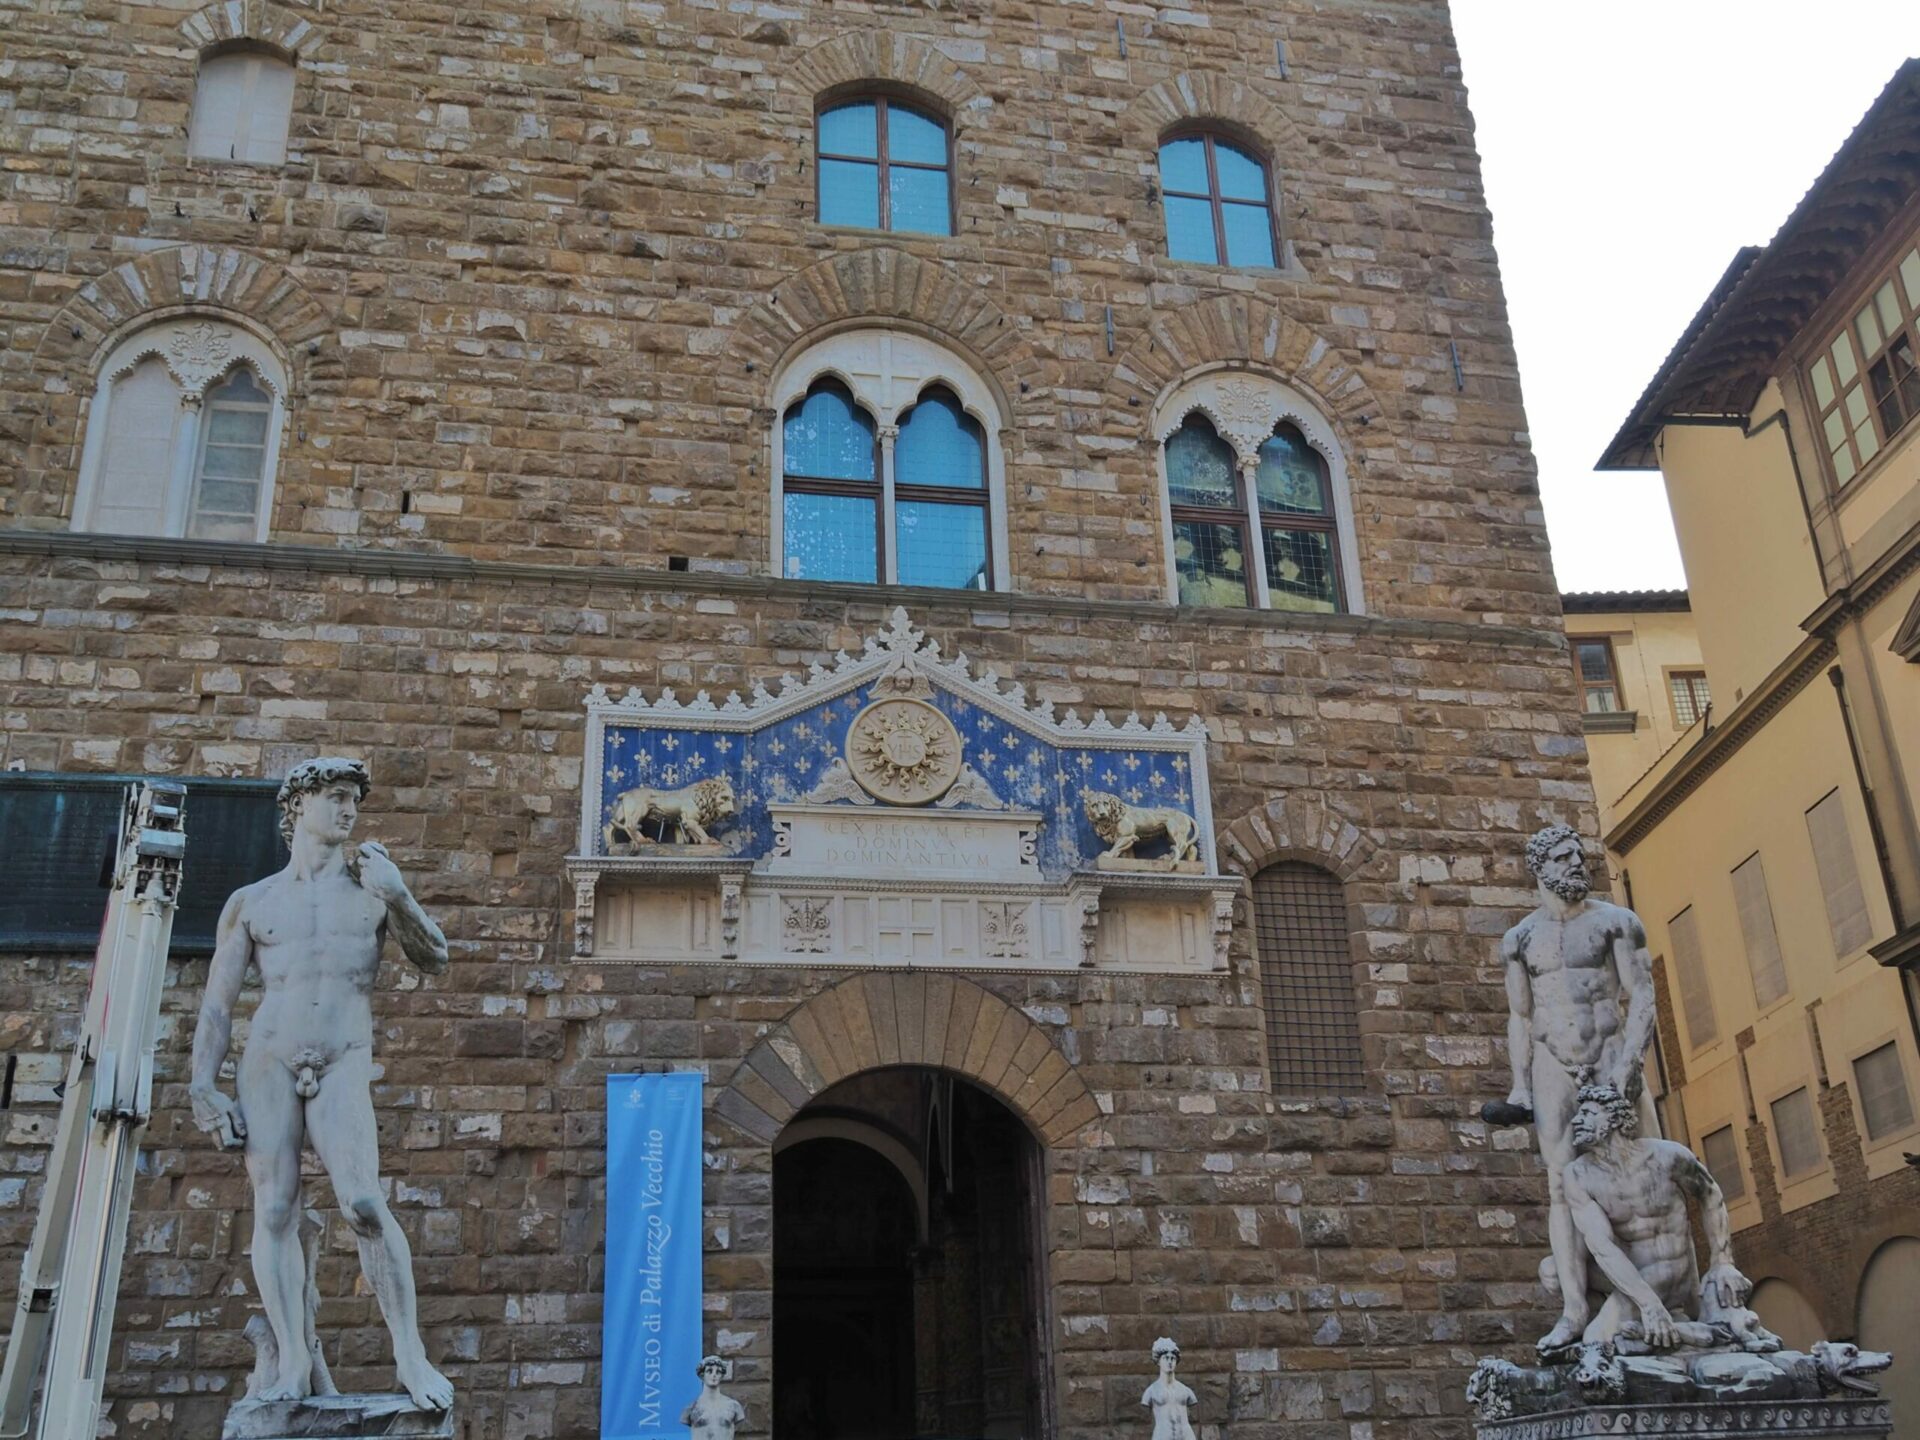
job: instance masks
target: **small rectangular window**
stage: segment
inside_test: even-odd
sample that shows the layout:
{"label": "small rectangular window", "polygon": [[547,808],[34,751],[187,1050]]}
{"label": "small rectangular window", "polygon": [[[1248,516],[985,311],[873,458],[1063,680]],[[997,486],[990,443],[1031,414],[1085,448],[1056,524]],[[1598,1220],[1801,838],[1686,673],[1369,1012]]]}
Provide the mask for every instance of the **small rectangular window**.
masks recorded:
{"label": "small rectangular window", "polygon": [[1826,907],[1836,959],[1844,960],[1871,941],[1871,925],[1841,793],[1836,788],[1807,811],[1806,820],[1817,872]]}
{"label": "small rectangular window", "polygon": [[1764,1009],[1788,993],[1788,983],[1783,956],[1779,946],[1762,860],[1757,852],[1732,871],[1732,884],[1757,1004]]}
{"label": "small rectangular window", "polygon": [[1897,1045],[1889,1042],[1855,1059],[1853,1065],[1857,1094],[1870,1139],[1877,1140],[1909,1129],[1914,1119],[1910,1093]]}
{"label": "small rectangular window", "polygon": [[1587,713],[1613,713],[1622,709],[1611,642],[1604,638],[1576,640],[1574,645],[1577,670],[1583,696],[1583,707]]}
{"label": "small rectangular window", "polygon": [[1717,1020],[1707,971],[1698,936],[1696,919],[1691,906],[1669,920],[1668,928],[1685,1023],[1691,1045],[1697,1049],[1717,1040]]}
{"label": "small rectangular window", "polygon": [[207,57],[200,64],[189,128],[189,154],[192,158],[277,166],[285,161],[295,77],[294,67],[274,55],[253,51],[236,51]]}
{"label": "small rectangular window", "polygon": [[[105,912],[126,787],[139,777],[9,771],[0,775],[0,852],[8,856],[9,881],[0,887],[0,950],[61,953],[93,950]],[[185,816],[187,855],[170,950],[177,954],[210,954],[219,916],[231,892],[282,867],[287,857],[279,836],[273,781],[189,779]]]}
{"label": "small rectangular window", "polygon": [[1669,685],[1675,720],[1678,727],[1684,729],[1694,724],[1707,712],[1711,700],[1704,671],[1674,671],[1669,673]]}
{"label": "small rectangular window", "polygon": [[1745,1196],[1744,1174],[1741,1167],[1738,1142],[1731,1125],[1721,1127],[1707,1134],[1702,1141],[1702,1158],[1728,1202]]}
{"label": "small rectangular window", "polygon": [[1784,1176],[1789,1180],[1818,1170],[1824,1161],[1819,1139],[1815,1114],[1808,1090],[1803,1086],[1772,1102],[1770,1108]]}

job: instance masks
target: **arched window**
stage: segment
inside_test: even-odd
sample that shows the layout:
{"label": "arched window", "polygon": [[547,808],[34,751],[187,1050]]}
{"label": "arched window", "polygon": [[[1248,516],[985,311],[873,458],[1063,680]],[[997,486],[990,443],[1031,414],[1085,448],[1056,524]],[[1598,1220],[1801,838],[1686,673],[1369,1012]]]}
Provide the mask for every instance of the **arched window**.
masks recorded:
{"label": "arched window", "polygon": [[285,375],[276,356],[252,334],[224,322],[191,317],[147,328],[122,343],[106,358],[88,419],[72,528],[99,532],[245,541],[265,540],[283,410]]}
{"label": "arched window", "polygon": [[295,77],[295,67],[277,55],[258,49],[233,49],[210,54],[200,61],[189,128],[189,155],[193,158],[277,166],[285,161]]}
{"label": "arched window", "polygon": [[1256,874],[1252,886],[1257,952],[1261,974],[1273,1091],[1282,1094],[1357,1094],[1368,1089],[1361,1045],[1344,886],[1333,874],[1307,863],[1281,860]]}
{"label": "arched window", "polygon": [[1164,141],[1159,152],[1160,183],[1165,209],[1169,256],[1175,260],[1246,267],[1275,267],[1279,253],[1274,200],[1267,166],[1250,151],[1209,131],[1177,135]]}
{"label": "arched window", "polygon": [[1004,472],[999,437],[1005,421],[998,393],[978,372],[946,348],[917,334],[857,329],[820,342],[781,367],[775,376],[773,400],[781,419],[775,434],[774,552],[784,578],[879,582],[945,588],[1005,588]]}
{"label": "arched window", "polygon": [[931,114],[881,95],[844,100],[820,111],[816,124],[818,213],[821,223],[935,235],[952,235],[952,192],[949,135],[946,126]]}
{"label": "arched window", "polygon": [[1311,613],[1340,613],[1359,608],[1353,576],[1356,552],[1340,451],[1328,426],[1302,398],[1280,383],[1246,372],[1214,372],[1178,385],[1155,409],[1165,485],[1169,588],[1176,604],[1202,606],[1254,606]]}

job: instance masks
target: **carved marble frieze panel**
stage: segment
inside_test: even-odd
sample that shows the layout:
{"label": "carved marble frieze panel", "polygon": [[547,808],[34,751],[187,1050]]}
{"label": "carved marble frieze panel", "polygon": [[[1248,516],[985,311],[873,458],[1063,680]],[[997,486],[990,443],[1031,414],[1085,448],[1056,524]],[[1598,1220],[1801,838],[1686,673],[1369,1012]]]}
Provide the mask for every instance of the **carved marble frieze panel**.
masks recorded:
{"label": "carved marble frieze panel", "polygon": [[[1080,715],[1030,701],[1023,686],[948,657],[898,610],[858,657],[843,653],[743,698],[613,696],[598,686],[590,697],[579,850],[568,862],[576,883],[576,952],[582,956],[823,964],[1110,965],[1152,969],[1212,968],[1216,909],[1239,885],[1216,869],[1204,725]],[[691,905],[689,887],[709,897],[687,914],[665,914],[662,904]]]}

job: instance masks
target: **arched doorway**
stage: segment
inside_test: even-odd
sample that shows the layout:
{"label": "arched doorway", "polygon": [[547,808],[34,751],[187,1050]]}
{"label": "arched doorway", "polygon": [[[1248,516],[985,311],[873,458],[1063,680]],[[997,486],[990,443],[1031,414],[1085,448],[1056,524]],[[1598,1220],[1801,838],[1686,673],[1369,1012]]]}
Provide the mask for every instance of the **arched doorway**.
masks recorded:
{"label": "arched doorway", "polygon": [[774,1145],[773,1432],[783,1440],[1039,1440],[1044,1434],[1041,1361],[1046,1335],[1038,1317],[1044,1290],[1041,1147],[1004,1103],[963,1079],[924,1066],[863,1072],[823,1091],[795,1115]]}

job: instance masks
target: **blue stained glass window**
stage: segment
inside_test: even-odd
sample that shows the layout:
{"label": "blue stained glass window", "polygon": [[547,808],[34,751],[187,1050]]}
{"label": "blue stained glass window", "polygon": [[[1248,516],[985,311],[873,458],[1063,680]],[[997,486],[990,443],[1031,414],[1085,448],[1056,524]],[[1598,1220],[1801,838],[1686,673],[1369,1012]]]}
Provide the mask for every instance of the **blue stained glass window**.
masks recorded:
{"label": "blue stained glass window", "polygon": [[822,154],[878,159],[877,103],[870,100],[861,100],[839,106],[821,113],[818,120],[819,134],[819,149]]}
{"label": "blue stained glass window", "polygon": [[1274,239],[1270,213],[1266,206],[1228,202],[1222,205],[1221,213],[1226,235],[1226,260],[1229,265],[1238,266],[1271,268],[1275,265]]}
{"label": "blue stained glass window", "polygon": [[784,573],[787,578],[874,583],[878,577],[877,517],[878,503],[875,497],[812,493],[789,489],[784,496]]}
{"label": "blue stained glass window", "polygon": [[962,410],[957,399],[944,389],[929,390],[906,416],[895,444],[895,483],[901,485],[925,485],[977,489],[984,487],[984,446],[980,426]]}
{"label": "blue stained glass window", "polygon": [[1289,424],[1283,424],[1259,447],[1256,486],[1261,510],[1325,514],[1324,463],[1297,429]]}
{"label": "blue stained glass window", "polygon": [[1170,496],[1172,504],[1237,509],[1236,455],[1203,415],[1196,412],[1188,415],[1179,429],[1167,440],[1165,450]]}
{"label": "blue stained glass window", "polygon": [[1169,196],[1164,201],[1167,223],[1169,255],[1175,260],[1211,264],[1219,262],[1211,203],[1207,200]]}
{"label": "blue stained glass window", "polygon": [[898,580],[903,584],[947,588],[989,589],[986,510],[983,505],[901,500],[895,506]]}
{"label": "blue stained glass window", "polygon": [[947,171],[893,166],[889,170],[890,204],[890,230],[903,232],[939,235],[952,234]]}
{"label": "blue stained glass window", "polygon": [[930,116],[884,98],[854,100],[821,112],[817,123],[820,217],[821,223],[940,235],[952,234],[949,137],[945,126]]}
{"label": "blue stained glass window", "polygon": [[888,104],[888,150],[890,160],[944,167],[948,164],[947,135],[945,128],[935,120],[898,104]]}
{"label": "blue stained glass window", "polygon": [[843,387],[829,381],[815,385],[802,402],[788,410],[783,429],[784,471],[789,476],[821,479],[875,481],[874,424]]}
{"label": "blue stained glass window", "polygon": [[1245,153],[1217,139],[1214,143],[1215,164],[1222,198],[1265,203],[1268,197],[1265,172],[1259,162]]}
{"label": "blue stained glass window", "polygon": [[1207,173],[1204,139],[1193,138],[1170,141],[1160,148],[1160,170],[1162,191],[1179,192],[1201,196],[1207,196],[1210,190]]}
{"label": "blue stained glass window", "polygon": [[820,220],[826,224],[870,228],[880,228],[879,166],[875,163],[822,159],[820,163]]}

